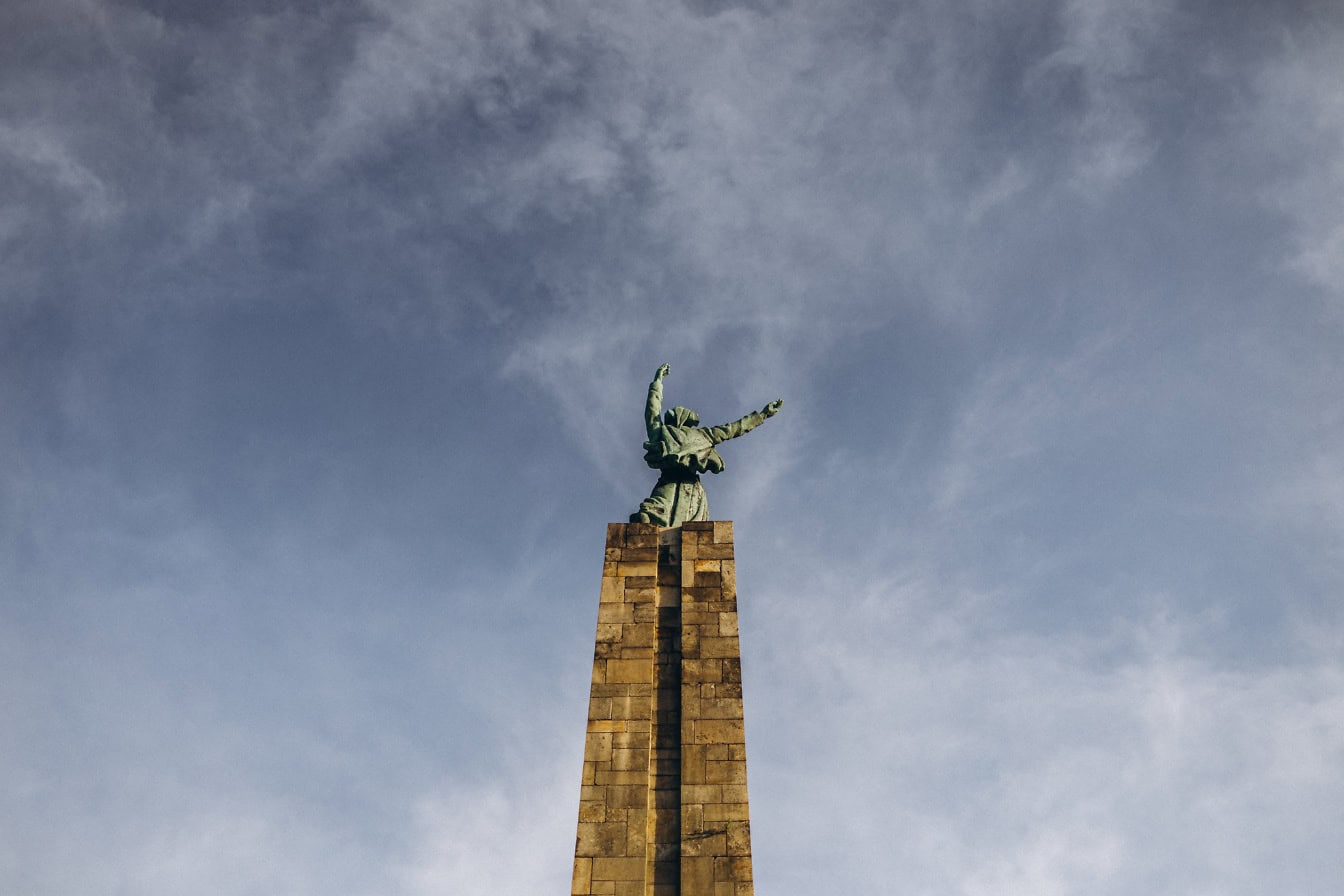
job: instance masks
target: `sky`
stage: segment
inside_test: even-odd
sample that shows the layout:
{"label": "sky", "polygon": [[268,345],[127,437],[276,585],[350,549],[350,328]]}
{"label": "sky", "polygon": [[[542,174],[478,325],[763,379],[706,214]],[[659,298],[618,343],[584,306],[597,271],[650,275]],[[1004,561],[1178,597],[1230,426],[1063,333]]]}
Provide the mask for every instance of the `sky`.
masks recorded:
{"label": "sky", "polygon": [[706,482],[712,516],[735,521],[755,875],[762,896],[837,892],[934,896],[1336,896],[1344,885],[1344,179],[1344,5],[1326,0],[913,0],[908,2],[412,0],[0,0],[0,856],[0,892],[33,896],[413,896],[568,892],[605,526],[633,512],[657,476],[642,464],[644,390],[657,365],[668,362],[667,398],[718,424],[782,397],[783,412],[722,452],[729,468]]}

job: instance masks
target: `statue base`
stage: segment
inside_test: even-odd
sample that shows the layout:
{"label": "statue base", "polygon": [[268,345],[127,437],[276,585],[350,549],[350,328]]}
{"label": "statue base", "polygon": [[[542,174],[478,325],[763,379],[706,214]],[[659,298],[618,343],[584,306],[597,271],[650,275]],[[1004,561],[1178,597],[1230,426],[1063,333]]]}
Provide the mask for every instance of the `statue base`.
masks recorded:
{"label": "statue base", "polygon": [[601,587],[571,896],[753,896],[732,522],[706,520],[668,529],[642,523],[609,523]]}

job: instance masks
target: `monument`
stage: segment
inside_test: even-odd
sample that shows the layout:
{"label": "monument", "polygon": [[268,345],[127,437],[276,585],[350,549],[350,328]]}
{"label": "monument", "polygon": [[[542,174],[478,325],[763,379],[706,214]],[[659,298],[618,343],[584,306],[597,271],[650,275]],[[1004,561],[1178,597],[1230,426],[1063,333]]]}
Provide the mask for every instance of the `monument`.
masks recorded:
{"label": "monument", "polygon": [[627,522],[608,524],[600,593],[571,896],[753,896],[741,671],[732,522],[709,520],[700,473],[720,473],[726,465],[714,446],[749,431],[780,410],[779,400],[728,425],[700,428],[697,414],[679,406],[661,416],[662,382],[670,370],[664,363],[650,384],[646,409],[645,461],[661,473],[653,492]]}

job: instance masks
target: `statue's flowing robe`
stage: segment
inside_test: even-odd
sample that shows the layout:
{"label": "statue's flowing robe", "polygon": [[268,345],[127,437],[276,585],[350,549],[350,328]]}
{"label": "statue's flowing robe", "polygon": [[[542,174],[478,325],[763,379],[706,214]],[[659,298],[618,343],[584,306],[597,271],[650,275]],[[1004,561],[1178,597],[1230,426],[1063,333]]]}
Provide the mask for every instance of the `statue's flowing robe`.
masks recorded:
{"label": "statue's flowing robe", "polygon": [[714,445],[744,434],[762,423],[766,418],[762,412],[753,412],[734,422],[710,427],[697,427],[698,417],[683,406],[672,409],[665,420],[662,416],[662,389],[660,380],[656,379],[650,385],[646,405],[645,418],[648,440],[644,443],[646,463],[661,474],[651,495],[641,503],[639,510],[630,516],[632,521],[650,522],[665,527],[680,525],[684,521],[709,520],[707,500],[699,478],[700,473],[720,473],[727,466]]}

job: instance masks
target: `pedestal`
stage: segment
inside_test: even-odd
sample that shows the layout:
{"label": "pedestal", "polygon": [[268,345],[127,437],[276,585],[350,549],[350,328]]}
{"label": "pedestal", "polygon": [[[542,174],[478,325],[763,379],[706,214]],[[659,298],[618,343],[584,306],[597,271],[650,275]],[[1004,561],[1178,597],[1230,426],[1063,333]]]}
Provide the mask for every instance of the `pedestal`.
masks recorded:
{"label": "pedestal", "polygon": [[732,522],[692,522],[668,530],[640,523],[609,524],[600,597],[571,896],[749,896],[753,894]]}

